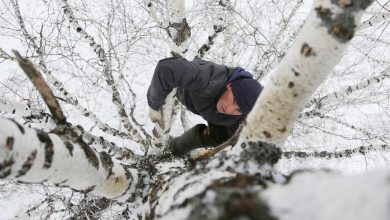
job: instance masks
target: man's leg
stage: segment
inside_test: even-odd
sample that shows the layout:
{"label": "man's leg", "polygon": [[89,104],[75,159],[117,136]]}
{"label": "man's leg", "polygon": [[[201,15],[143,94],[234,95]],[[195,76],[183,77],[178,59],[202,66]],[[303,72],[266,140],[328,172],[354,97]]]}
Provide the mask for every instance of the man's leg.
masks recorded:
{"label": "man's leg", "polygon": [[216,124],[209,123],[207,128],[202,132],[201,137],[201,144],[205,147],[215,147],[221,144],[227,140],[234,134],[228,126],[214,125]]}
{"label": "man's leg", "polygon": [[204,147],[213,147],[217,146],[225,141],[230,138],[233,134],[229,127],[225,126],[221,126],[209,123],[209,125],[207,126],[203,124],[198,124],[184,133],[184,134],[178,137],[172,139],[169,143],[169,149],[173,154],[178,156],[183,155],[194,149]]}

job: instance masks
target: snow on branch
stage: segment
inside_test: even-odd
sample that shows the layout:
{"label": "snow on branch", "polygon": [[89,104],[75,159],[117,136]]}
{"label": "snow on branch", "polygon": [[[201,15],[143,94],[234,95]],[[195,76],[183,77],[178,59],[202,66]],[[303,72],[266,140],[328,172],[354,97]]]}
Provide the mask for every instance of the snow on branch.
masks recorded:
{"label": "snow on branch", "polygon": [[375,139],[380,140],[385,143],[387,142],[384,139],[383,141],[383,136],[380,136],[372,133],[364,129],[358,127],[354,125],[350,124],[335,117],[328,116],[315,111],[310,111],[303,114],[307,117],[319,117],[325,119],[331,120],[350,129],[357,131],[361,133],[371,139]]}
{"label": "snow on branch", "polygon": [[288,159],[292,158],[307,159],[317,158],[320,159],[326,159],[341,158],[339,159],[345,158],[349,158],[360,155],[366,155],[373,152],[390,152],[390,145],[384,144],[382,145],[377,145],[361,146],[356,148],[337,151],[315,151],[311,152],[301,151],[286,151],[282,153],[282,156]]}
{"label": "snow on branch", "polygon": [[165,103],[161,108],[161,109],[163,116],[164,123],[163,127],[161,126],[157,123],[155,123],[155,127],[153,129],[153,137],[151,142],[151,146],[147,149],[149,155],[152,154],[161,154],[165,148],[166,148],[169,137],[169,133],[172,125],[176,118],[180,107],[179,101],[175,98],[176,90],[177,89],[173,89],[173,90],[166,98]]}
{"label": "snow on branch", "polygon": [[358,29],[359,31],[369,27],[371,27],[377,24],[385,21],[389,19],[390,17],[390,12],[385,12],[387,13],[378,14],[373,16],[369,19],[363,22],[362,23],[362,24],[358,26]]}
{"label": "snow on branch", "polygon": [[29,105],[21,102],[12,102],[8,100],[0,100],[0,112],[7,112],[11,114],[14,114],[23,117],[27,117],[31,115],[38,115],[42,113],[44,113],[43,112],[39,110],[31,109]]}
{"label": "snow on branch", "polygon": [[100,62],[102,62],[104,71],[102,72],[105,77],[107,85],[110,87],[112,94],[112,100],[116,107],[118,112],[118,116],[120,117],[121,121],[134,141],[140,143],[144,148],[147,144],[147,135],[141,132],[134,126],[132,124],[127,114],[118,89],[112,74],[112,71],[105,52],[102,46],[96,43],[95,39],[90,35],[80,26],[73,13],[73,11],[67,1],[68,0],[61,0],[63,11],[69,20],[70,23],[76,31],[78,33],[85,39],[86,39],[91,47],[98,57]]}
{"label": "snow on branch", "polygon": [[44,54],[41,49],[37,44],[32,36],[27,31],[22,17],[19,9],[18,0],[11,0],[15,13],[20,25],[22,32],[26,39],[32,46],[38,55],[39,60],[39,67],[48,78],[48,81],[60,92],[63,97],[65,97],[64,101],[69,104],[74,105],[77,109],[83,116],[87,117],[93,121],[103,131],[111,135],[116,136],[127,139],[131,138],[128,133],[122,132],[121,131],[111,127],[97,118],[97,116],[84,107],[79,104],[77,98],[73,96],[70,92],[68,92],[61,82],[57,79],[56,79],[52,73],[47,67],[45,63]]}
{"label": "snow on branch", "polygon": [[137,161],[136,159],[136,155],[129,149],[116,146],[115,144],[108,141],[104,138],[101,136],[97,137],[84,130],[81,126],[76,126],[77,132],[85,141],[86,139],[86,143],[98,151],[101,152],[103,151],[107,153],[112,157],[115,157],[118,161],[119,159],[122,163],[126,162],[131,164]]}
{"label": "snow on branch", "polygon": [[18,180],[27,183],[39,183],[48,182],[60,187],[68,187],[74,190],[95,195],[102,196],[109,198],[116,198],[122,196],[129,190],[133,190],[137,181],[137,174],[135,170],[126,168],[117,162],[112,160],[108,154],[104,152],[99,153],[90,148],[72,128],[67,126],[58,126],[52,133],[48,133],[38,130],[27,128],[20,125],[14,121],[8,120],[0,119],[0,163],[0,178],[9,178]]}
{"label": "snow on branch", "polygon": [[210,35],[208,37],[207,43],[204,43],[198,50],[198,52],[196,56],[194,57],[197,59],[201,59],[204,57],[205,53],[209,51],[211,47],[214,43],[214,39],[218,36],[219,33],[223,32],[226,28],[226,26],[217,25],[213,25],[213,33]]}
{"label": "snow on branch", "polygon": [[[368,88],[378,84],[389,78],[390,78],[390,67],[387,67],[387,68],[377,75],[365,80],[362,82],[353,85],[347,86],[343,88],[338,91],[324,96],[319,98],[315,98],[311,100],[306,104],[305,108],[309,108],[313,105],[316,105],[316,108],[321,108],[321,106],[328,102],[332,102],[338,99],[344,98],[354,93],[354,92]],[[303,113],[302,116],[306,116],[306,113]]]}

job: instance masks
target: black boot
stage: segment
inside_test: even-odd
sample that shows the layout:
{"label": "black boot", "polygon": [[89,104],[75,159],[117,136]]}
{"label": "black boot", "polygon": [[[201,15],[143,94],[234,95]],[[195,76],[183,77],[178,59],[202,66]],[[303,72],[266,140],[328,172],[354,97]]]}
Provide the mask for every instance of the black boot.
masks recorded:
{"label": "black boot", "polygon": [[202,147],[201,136],[202,132],[206,129],[207,126],[203,124],[197,124],[197,125],[193,127],[180,136],[173,139],[169,141],[168,148],[172,153],[173,155],[177,156],[181,156],[189,152],[194,149]]}

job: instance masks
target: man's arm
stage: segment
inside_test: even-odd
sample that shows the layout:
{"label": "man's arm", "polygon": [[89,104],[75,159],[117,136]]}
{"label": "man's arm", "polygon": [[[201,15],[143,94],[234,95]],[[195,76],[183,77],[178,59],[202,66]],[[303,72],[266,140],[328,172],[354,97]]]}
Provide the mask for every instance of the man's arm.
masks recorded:
{"label": "man's arm", "polygon": [[[174,88],[178,87],[182,87],[188,89],[200,90],[200,91],[208,86],[211,77],[213,73],[213,68],[204,68],[199,64],[195,62],[190,62],[183,58],[168,58],[160,61],[157,65],[150,85],[147,94],[148,103],[151,108],[157,111],[159,107],[163,105],[164,101],[167,96]],[[211,66],[208,61],[206,65]],[[211,74],[205,74],[206,71]]]}

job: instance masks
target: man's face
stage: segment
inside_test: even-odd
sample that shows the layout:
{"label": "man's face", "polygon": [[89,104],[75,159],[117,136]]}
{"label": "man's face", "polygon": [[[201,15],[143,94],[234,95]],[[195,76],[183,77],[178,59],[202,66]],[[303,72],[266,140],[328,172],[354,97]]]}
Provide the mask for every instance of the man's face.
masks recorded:
{"label": "man's face", "polygon": [[232,92],[231,85],[230,83],[226,86],[226,90],[224,93],[220,98],[217,103],[216,107],[218,112],[221,113],[229,115],[240,115],[242,114],[237,103],[236,102],[233,94]]}

